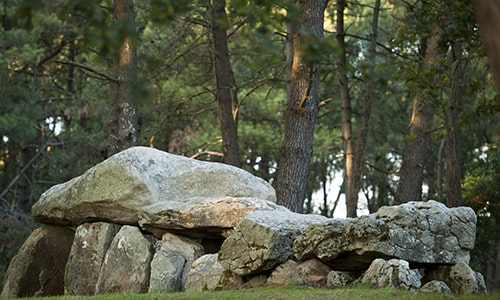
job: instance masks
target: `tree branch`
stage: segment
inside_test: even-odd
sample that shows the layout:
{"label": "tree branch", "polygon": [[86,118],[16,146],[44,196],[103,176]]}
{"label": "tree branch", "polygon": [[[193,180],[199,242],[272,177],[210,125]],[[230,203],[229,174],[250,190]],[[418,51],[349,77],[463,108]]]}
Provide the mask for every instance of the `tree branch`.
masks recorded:
{"label": "tree branch", "polygon": [[77,62],[71,61],[66,61],[56,60],[55,62],[60,64],[76,66],[77,67],[85,70],[88,71],[97,75],[103,79],[117,83],[118,83],[118,80],[114,78],[103,72],[97,70],[91,67]]}
{"label": "tree branch", "polygon": [[201,151],[203,152],[199,152],[191,156],[190,158],[197,159],[201,156],[206,155],[210,155],[214,156],[223,157],[223,153],[212,151]]}

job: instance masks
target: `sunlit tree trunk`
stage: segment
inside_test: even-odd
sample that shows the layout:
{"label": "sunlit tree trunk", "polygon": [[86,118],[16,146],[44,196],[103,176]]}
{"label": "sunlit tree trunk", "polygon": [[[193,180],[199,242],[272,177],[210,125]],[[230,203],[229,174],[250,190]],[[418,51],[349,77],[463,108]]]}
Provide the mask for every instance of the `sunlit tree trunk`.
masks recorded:
{"label": "sunlit tree trunk", "polygon": [[298,2],[300,6],[300,12],[299,29],[291,34],[291,40],[293,47],[293,58],[290,78],[289,95],[286,113],[284,139],[280,151],[280,158],[275,186],[277,199],[277,203],[286,207],[295,212],[303,212],[303,208],[308,174],[312,153],[314,130],[319,108],[319,78],[320,61],[305,60],[304,46],[312,37],[319,38],[323,37],[324,11],[328,0],[304,0]]}
{"label": "sunlit tree trunk", "polygon": [[241,166],[235,117],[235,105],[236,99],[233,99],[234,94],[234,85],[231,77],[232,71],[230,61],[228,46],[227,30],[229,26],[225,9],[226,4],[225,0],[212,0],[212,6],[211,29],[213,41],[213,61],[215,70],[217,106],[218,116],[220,124],[222,137],[223,162],[225,163],[239,167]]}
{"label": "sunlit tree trunk", "polygon": [[120,47],[118,58],[113,60],[111,67],[114,80],[110,82],[110,90],[109,113],[108,128],[107,155],[110,156],[120,151],[130,147],[137,143],[137,117],[135,108],[132,101],[133,95],[132,88],[136,82],[137,74],[137,54],[135,44],[133,40],[135,32],[135,14],[132,0],[115,0],[113,8],[113,17],[116,22],[122,22],[126,24],[128,34],[124,36]]}
{"label": "sunlit tree trunk", "polygon": [[[396,192],[395,199],[395,204],[405,203],[411,201],[420,201],[422,198],[422,187],[424,176],[424,170],[431,153],[431,129],[434,113],[431,107],[430,99],[425,91],[418,91],[414,100],[413,111],[406,138],[406,145],[403,154],[403,160],[400,172],[400,178]],[[438,46],[441,28],[435,27],[432,33],[427,39],[425,53],[422,63],[422,73],[431,70],[435,65],[439,55]],[[431,85],[428,89],[432,89]]]}
{"label": "sunlit tree trunk", "polygon": [[[342,46],[343,51],[339,63],[339,68],[342,80],[341,84],[343,109],[343,127],[345,135],[344,141],[345,143],[346,163],[345,167],[347,176],[346,197],[347,217],[357,217],[358,195],[363,183],[362,181],[364,170],[365,160],[365,152],[369,129],[373,103],[375,98],[375,93],[373,81],[375,73],[374,67],[369,68],[365,77],[363,92],[363,104],[361,120],[361,127],[356,137],[352,136],[352,126],[350,120],[352,116],[348,84],[347,79],[345,42],[342,35],[338,35]],[[375,66],[378,23],[380,7],[380,0],[376,0],[374,5],[370,40],[367,59],[370,66]],[[338,11],[339,28],[339,32],[345,34],[343,26],[343,8],[342,11]]]}
{"label": "sunlit tree trunk", "polygon": [[337,13],[336,36],[338,44],[341,50],[337,63],[338,69],[338,76],[340,91],[341,103],[342,135],[344,147],[344,157],[345,167],[344,167],[346,203],[346,213],[347,217],[357,217],[357,203],[358,199],[357,194],[355,191],[354,164],[354,139],[352,131],[352,125],[351,120],[352,116],[351,99],[349,91],[349,85],[347,73],[347,59],[344,22],[344,11],[347,4],[345,0],[339,0],[337,3]]}

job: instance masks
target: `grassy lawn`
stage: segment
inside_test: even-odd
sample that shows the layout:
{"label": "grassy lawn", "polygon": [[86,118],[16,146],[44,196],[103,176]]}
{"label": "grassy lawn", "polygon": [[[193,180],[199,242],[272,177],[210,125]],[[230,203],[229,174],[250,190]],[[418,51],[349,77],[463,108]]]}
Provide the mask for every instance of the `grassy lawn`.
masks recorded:
{"label": "grassy lawn", "polygon": [[300,299],[307,300],[339,299],[354,300],[383,299],[421,300],[432,299],[451,299],[464,300],[475,299],[479,300],[484,299],[500,299],[500,292],[486,295],[443,295],[427,293],[421,293],[391,289],[371,289],[366,287],[356,288],[328,289],[315,289],[284,287],[267,287],[233,291],[201,292],[158,293],[150,294],[122,294],[91,296],[72,296],[25,298],[24,299],[48,300],[69,299],[67,300],[90,299],[109,300],[128,299],[149,300],[172,299],[193,299],[234,300],[232,299],[243,300],[249,299],[260,300],[268,299],[277,300],[296,300]]}

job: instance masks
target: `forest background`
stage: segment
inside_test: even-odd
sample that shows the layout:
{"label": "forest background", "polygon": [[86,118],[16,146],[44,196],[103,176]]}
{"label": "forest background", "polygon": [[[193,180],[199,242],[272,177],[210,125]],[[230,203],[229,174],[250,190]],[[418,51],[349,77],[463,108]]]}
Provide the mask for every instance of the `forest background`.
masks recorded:
{"label": "forest background", "polygon": [[476,247],[472,254],[471,266],[484,274],[489,290],[500,289],[500,154],[498,150],[500,105],[471,4],[467,1],[400,0],[302,1],[236,0],[161,0],[139,1],[123,0],[49,1],[1,0],[0,8],[0,283],[10,260],[25,239],[37,225],[31,221],[30,209],[41,193],[53,185],[69,180],[116,152],[132,145],[143,145],[194,158],[233,164],[269,181],[275,186],[279,202],[295,211],[333,216],[341,199],[346,202],[346,216],[355,217],[360,210],[375,212],[379,207],[415,200],[435,199],[451,206],[468,205],[479,215]]}

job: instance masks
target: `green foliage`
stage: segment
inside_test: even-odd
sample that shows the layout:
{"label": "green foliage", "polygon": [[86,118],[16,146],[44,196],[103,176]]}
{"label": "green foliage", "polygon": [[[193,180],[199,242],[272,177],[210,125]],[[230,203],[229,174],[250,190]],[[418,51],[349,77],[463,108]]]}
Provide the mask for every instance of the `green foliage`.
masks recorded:
{"label": "green foliage", "polygon": [[492,252],[496,253],[496,247],[499,240],[500,236],[492,234],[500,232],[500,187],[498,184],[500,181],[500,151],[497,145],[489,144],[476,151],[476,158],[467,167],[468,170],[463,182],[463,198],[465,202],[475,210],[478,217],[476,243],[475,248],[472,252],[471,265],[478,270],[485,270],[485,268],[491,258]]}
{"label": "green foliage", "polygon": [[[123,38],[131,35],[138,48],[138,81],[133,91],[139,119],[139,143],[187,156],[221,151],[220,130],[217,116],[211,42],[209,34],[209,2],[205,0],[190,1],[168,0],[134,1],[136,13],[136,29],[112,21],[112,0],[41,1],[9,0],[0,4],[0,97],[0,192],[18,174],[22,164],[22,151],[28,149],[28,159],[37,153],[46,142],[60,142],[28,172],[28,203],[32,205],[46,188],[76,176],[105,158],[109,85],[102,75],[109,75],[108,62],[116,53]],[[468,1],[403,1],[383,0],[380,15],[375,61],[368,59],[373,3],[369,1],[350,1],[345,15],[349,85],[352,99],[354,135],[359,132],[364,104],[366,83],[370,81],[375,95],[364,164],[363,190],[368,196],[371,211],[392,202],[407,127],[411,117],[412,103],[416,93],[426,93],[436,112],[435,128],[442,128],[451,82],[450,71],[453,66],[445,59],[439,60],[439,66],[427,72],[421,72],[420,63],[424,48],[421,40],[439,24],[443,29],[441,46],[445,49],[453,41],[463,41],[468,80],[460,120],[463,161],[473,161],[475,149],[498,139],[498,97],[494,91]],[[244,169],[270,181],[274,180],[283,132],[283,125],[286,106],[286,26],[288,21],[299,21],[299,1],[227,0],[229,46],[238,112],[237,118],[240,149]],[[322,61],[321,106],[316,128],[307,195],[319,191],[332,176],[341,176],[343,163],[339,87],[336,62],[339,51],[333,26],[335,22],[335,2],[330,1],[327,9],[325,39],[320,39],[307,32],[301,32],[311,38],[303,47],[308,62]],[[489,149],[487,162],[478,161],[468,166],[468,174],[464,182],[464,197],[479,212],[479,229],[492,225],[497,207],[490,193],[487,204],[471,201],[486,192],[491,193],[498,179],[491,169],[499,158]],[[434,154],[438,152],[437,143],[447,132],[439,129],[435,134]],[[197,159],[219,161],[220,156],[202,155]],[[9,192],[8,201],[16,202],[18,194]],[[478,232],[478,251],[481,247],[482,232]],[[87,69],[66,63],[75,62]],[[442,79],[433,85],[436,75]]]}

